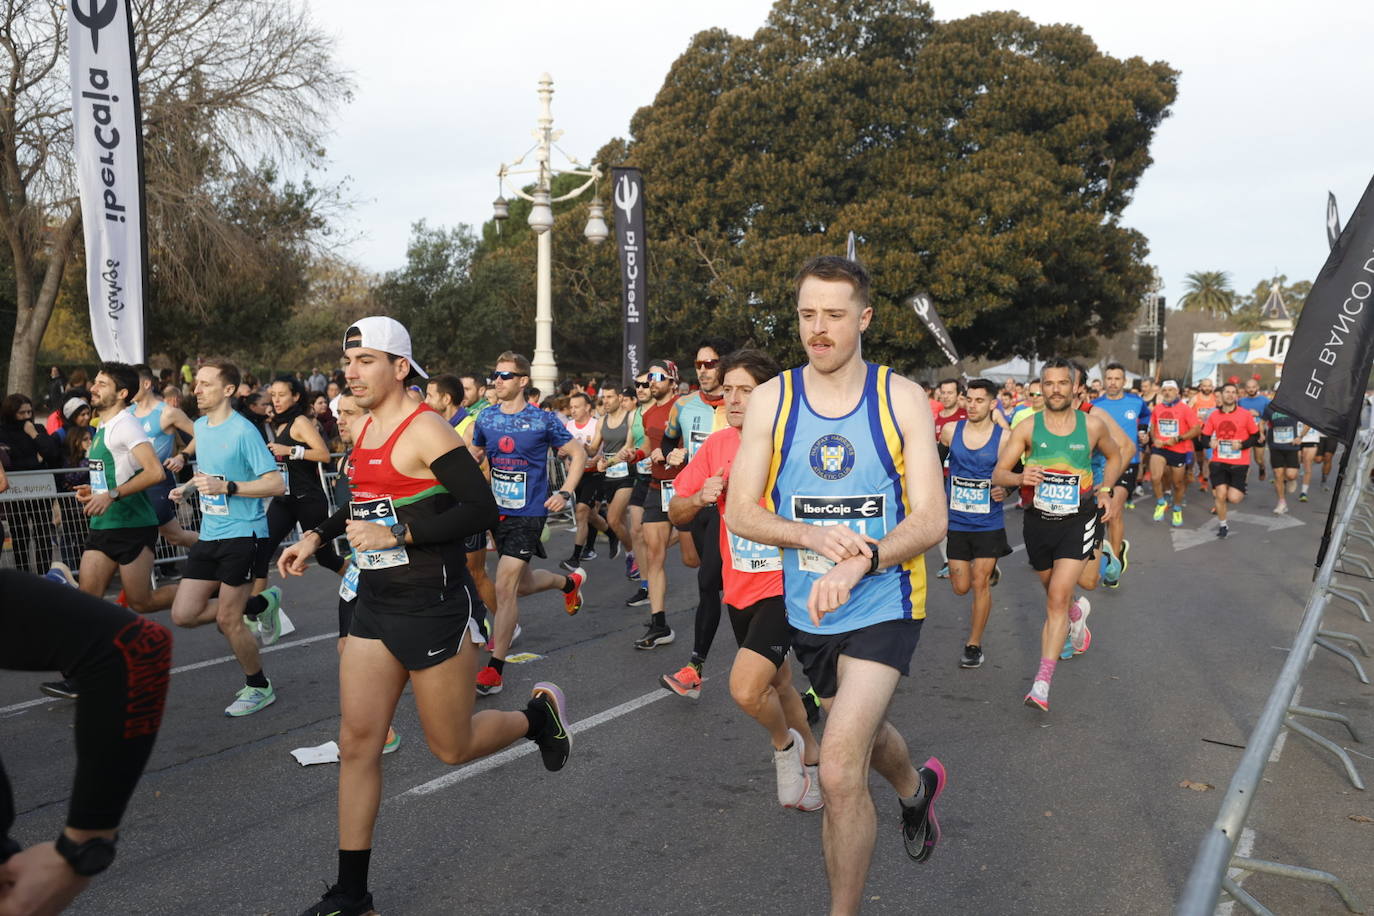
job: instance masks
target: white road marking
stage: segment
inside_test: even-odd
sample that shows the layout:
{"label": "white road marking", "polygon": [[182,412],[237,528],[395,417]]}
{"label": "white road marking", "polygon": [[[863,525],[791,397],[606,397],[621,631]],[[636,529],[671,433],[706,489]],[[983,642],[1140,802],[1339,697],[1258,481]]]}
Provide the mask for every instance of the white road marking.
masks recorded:
{"label": "white road marking", "polygon": [[[539,748],[532,742],[527,742],[510,748],[414,787],[395,797],[402,798],[428,795],[489,771],[534,752]],[[567,729],[570,735],[575,735],[628,714],[674,694],[664,689],[658,689],[569,725]]]}
{"label": "white road marking", "polygon": [[[259,649],[261,655],[288,648],[306,645],[328,639],[337,639],[337,633],[328,633],[282,643]],[[214,666],[235,660],[235,656],[228,655],[173,668],[170,673],[174,675]],[[6,716],[26,709],[60,701],[56,698],[46,696],[0,708],[0,716]]]}

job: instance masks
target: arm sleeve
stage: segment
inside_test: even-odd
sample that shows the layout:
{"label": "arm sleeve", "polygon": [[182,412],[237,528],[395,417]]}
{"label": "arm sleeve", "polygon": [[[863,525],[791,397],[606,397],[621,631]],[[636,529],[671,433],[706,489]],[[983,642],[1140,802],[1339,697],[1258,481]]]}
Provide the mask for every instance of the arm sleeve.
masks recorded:
{"label": "arm sleeve", "polygon": [[[170,672],[172,638],[162,625],[64,585],[6,568],[0,571],[0,629],[8,635],[0,644],[0,669],[31,671],[64,671],[79,687],[75,721],[77,763],[66,825],[77,829],[106,830],[118,827],[153,747],[162,719]],[[14,846],[5,839],[13,817],[13,805],[7,783],[0,774],[0,858]]]}
{"label": "arm sleeve", "polygon": [[490,488],[479,467],[466,449],[459,447],[447,452],[431,464],[430,468],[438,480],[456,500],[456,504],[438,515],[415,518],[408,522],[411,538],[417,544],[449,542],[462,539],[495,526],[499,516],[496,504]]}

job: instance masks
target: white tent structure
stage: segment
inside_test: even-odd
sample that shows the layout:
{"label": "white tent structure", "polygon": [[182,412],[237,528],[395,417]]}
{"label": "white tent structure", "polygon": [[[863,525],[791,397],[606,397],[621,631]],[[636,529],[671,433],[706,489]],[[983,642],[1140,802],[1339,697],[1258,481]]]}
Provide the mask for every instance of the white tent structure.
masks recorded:
{"label": "white tent structure", "polygon": [[[1007,362],[984,370],[978,375],[1000,384],[1009,379],[1024,382],[1030,378],[1037,377],[1044,361],[1038,358],[1031,361],[1021,358],[1015,358]],[[1102,371],[1100,365],[1091,363],[1088,367],[1088,381],[1101,381]],[[1128,385],[1142,377],[1126,369],[1126,378]]]}

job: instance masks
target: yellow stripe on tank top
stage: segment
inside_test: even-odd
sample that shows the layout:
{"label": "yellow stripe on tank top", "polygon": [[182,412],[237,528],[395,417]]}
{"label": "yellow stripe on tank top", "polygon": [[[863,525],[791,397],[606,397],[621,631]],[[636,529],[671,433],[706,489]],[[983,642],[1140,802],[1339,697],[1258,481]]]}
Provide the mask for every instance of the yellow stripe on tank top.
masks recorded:
{"label": "yellow stripe on tank top", "polygon": [[[901,502],[903,519],[911,514],[911,507],[905,477],[906,473],[902,440],[888,393],[888,386],[891,369],[881,365],[878,370],[876,388],[879,401],[879,417],[886,448],[897,476],[896,489]],[[911,599],[911,619],[921,619],[925,618],[926,576],[924,554],[919,554],[902,564],[902,575],[906,577]]]}
{"label": "yellow stripe on tank top", "polygon": [[781,462],[785,440],[785,432],[792,407],[791,373],[785,370],[778,376],[781,381],[780,405],[773,428],[773,448],[768,477],[763,494],[766,508],[775,513],[780,513],[779,506],[775,504],[772,496],[781,468]]}

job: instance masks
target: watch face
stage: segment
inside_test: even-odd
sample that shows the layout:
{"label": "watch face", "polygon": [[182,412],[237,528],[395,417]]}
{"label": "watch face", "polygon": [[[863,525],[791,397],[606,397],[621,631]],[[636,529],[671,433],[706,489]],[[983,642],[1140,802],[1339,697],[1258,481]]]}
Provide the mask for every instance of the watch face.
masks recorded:
{"label": "watch face", "polygon": [[113,861],[115,857],[115,845],[107,840],[103,842],[92,842],[86,845],[80,856],[80,867],[77,872],[84,876],[92,876],[104,871]]}

